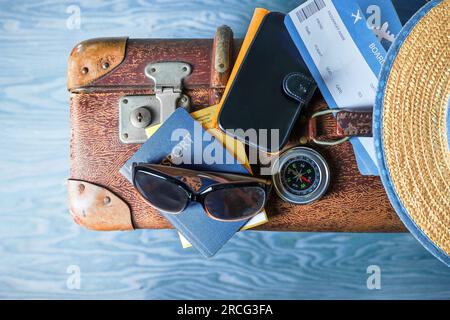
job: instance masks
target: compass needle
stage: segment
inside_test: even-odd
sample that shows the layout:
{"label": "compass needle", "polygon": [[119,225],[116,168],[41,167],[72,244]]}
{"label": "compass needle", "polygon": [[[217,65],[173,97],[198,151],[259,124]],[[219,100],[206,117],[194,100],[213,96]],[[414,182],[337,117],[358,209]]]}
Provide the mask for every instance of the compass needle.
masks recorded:
{"label": "compass needle", "polygon": [[[314,150],[306,147],[297,147],[289,150],[282,154],[272,168],[272,175],[276,193],[284,200],[298,204],[306,204],[314,201],[320,198],[327,190],[329,183],[329,168],[324,158]],[[275,173],[273,168],[277,168]]]}

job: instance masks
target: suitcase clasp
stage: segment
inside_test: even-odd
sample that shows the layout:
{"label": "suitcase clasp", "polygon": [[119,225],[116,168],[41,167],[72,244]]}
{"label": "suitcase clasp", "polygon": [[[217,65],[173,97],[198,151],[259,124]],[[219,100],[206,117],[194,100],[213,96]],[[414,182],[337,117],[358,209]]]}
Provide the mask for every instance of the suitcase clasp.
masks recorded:
{"label": "suitcase clasp", "polygon": [[122,97],[119,101],[119,137],[121,142],[126,144],[131,143],[144,143],[147,139],[145,129],[152,126],[162,123],[179,107],[183,107],[189,111],[190,105],[190,100],[188,96],[182,93],[183,79],[191,74],[192,70],[191,66],[187,63],[181,62],[159,62],[147,64],[144,71],[146,76],[154,81],[154,95],[131,95]]}

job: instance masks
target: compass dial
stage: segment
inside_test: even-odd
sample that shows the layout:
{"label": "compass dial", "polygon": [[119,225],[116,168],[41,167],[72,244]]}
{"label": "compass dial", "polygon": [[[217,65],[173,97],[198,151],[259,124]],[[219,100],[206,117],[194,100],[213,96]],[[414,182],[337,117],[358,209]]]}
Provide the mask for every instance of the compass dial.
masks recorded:
{"label": "compass dial", "polygon": [[288,188],[290,192],[300,195],[305,195],[315,190],[319,184],[320,178],[320,171],[318,165],[311,159],[307,157],[303,156],[299,156],[291,159],[284,164],[281,169],[281,175],[282,183]]}
{"label": "compass dial", "polygon": [[300,204],[306,204],[314,201],[320,198],[327,190],[329,183],[329,168],[324,158],[319,153],[312,149],[303,147],[296,147],[282,154],[278,160],[274,164],[272,171],[272,177],[277,194],[283,199],[290,202]]}

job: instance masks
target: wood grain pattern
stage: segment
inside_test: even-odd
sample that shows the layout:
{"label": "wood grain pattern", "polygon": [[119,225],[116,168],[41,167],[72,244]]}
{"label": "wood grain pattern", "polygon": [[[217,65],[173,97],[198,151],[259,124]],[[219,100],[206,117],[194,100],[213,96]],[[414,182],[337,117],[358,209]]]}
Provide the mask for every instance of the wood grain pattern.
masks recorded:
{"label": "wood grain pattern", "polygon": [[[236,37],[243,37],[254,7],[259,6],[285,12],[295,7],[299,1],[216,1],[210,0],[168,1],[66,1],[47,0],[36,2],[20,0],[0,3],[0,125],[2,132],[0,145],[0,298],[121,299],[206,298],[253,299],[336,299],[433,299],[450,299],[450,271],[426,251],[408,234],[380,234],[248,232],[237,234],[213,259],[205,260],[194,250],[182,250],[174,230],[145,230],[130,232],[93,232],[75,225],[68,214],[66,180],[69,175],[70,153],[69,95],[65,89],[67,58],[74,45],[85,39],[105,36],[211,38],[218,25],[226,24],[232,27]],[[368,265],[379,265],[382,272],[382,290],[367,290]],[[81,288],[73,291],[66,287],[68,266],[79,266],[81,273]],[[68,7],[74,3],[81,8],[81,29],[67,29]]]}

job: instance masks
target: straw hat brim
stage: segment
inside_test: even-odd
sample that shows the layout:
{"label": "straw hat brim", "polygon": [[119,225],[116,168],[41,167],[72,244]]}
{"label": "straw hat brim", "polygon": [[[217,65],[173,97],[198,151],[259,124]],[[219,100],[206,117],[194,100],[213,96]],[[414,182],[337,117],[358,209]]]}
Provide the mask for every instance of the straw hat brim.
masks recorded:
{"label": "straw hat brim", "polygon": [[428,3],[408,21],[390,48],[380,75],[376,102],[374,108],[374,138],[381,178],[393,207],[412,234],[433,254],[450,267],[450,173],[449,124],[450,68],[450,0],[436,0]]}

